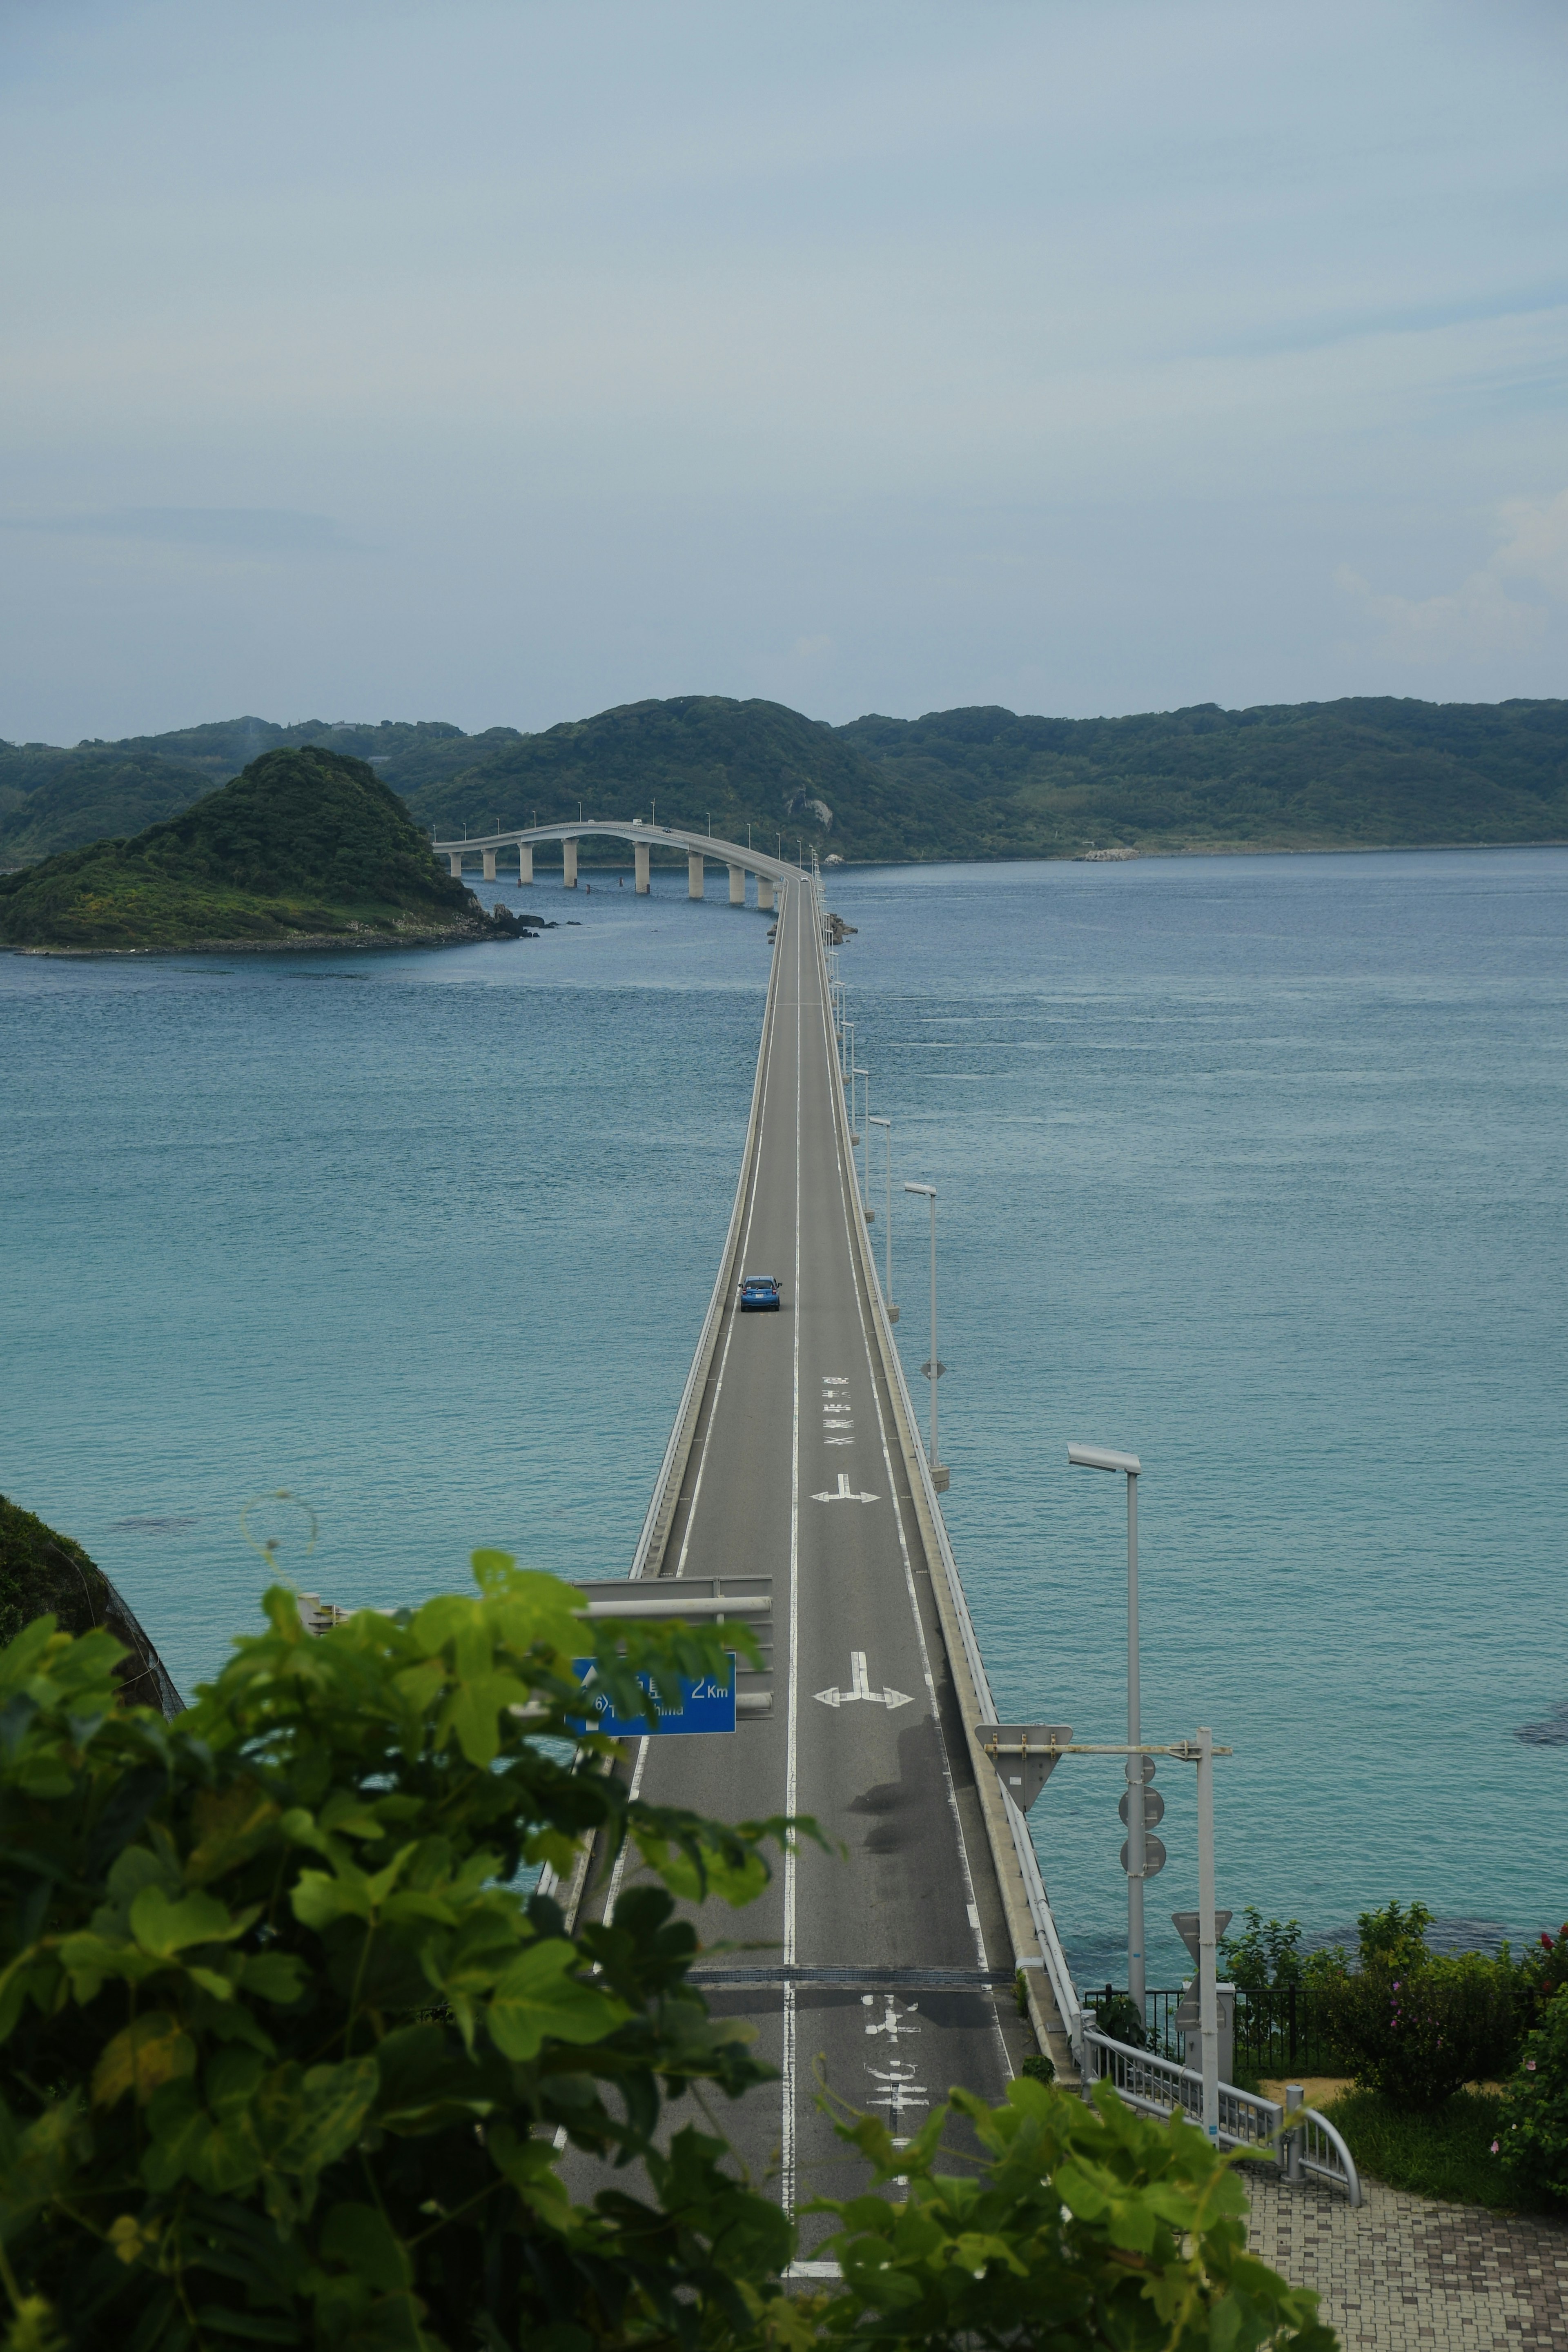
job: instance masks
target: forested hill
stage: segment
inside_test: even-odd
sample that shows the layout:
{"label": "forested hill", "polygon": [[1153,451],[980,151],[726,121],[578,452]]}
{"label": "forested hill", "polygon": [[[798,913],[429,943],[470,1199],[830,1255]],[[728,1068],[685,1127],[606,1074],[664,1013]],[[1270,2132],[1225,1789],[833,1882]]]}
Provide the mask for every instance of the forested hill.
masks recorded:
{"label": "forested hill", "polygon": [[795,836],[852,861],[1071,855],[1090,847],[1261,849],[1568,840],[1568,700],[1440,705],[1388,698],[1226,710],[1208,703],[1168,713],[1081,720],[1021,716],[990,706],[933,713],[911,721],[869,715],[837,729],[771,702],[697,696],[637,702],[531,735],[500,727],[472,737],[443,722],[277,725],[252,718],[73,750],[0,744],[0,864],[26,863],[109,834],[127,835],[176,813],[262,751],[308,744],[367,761],[422,824],[444,835],[576,816],[652,817],[767,845]]}
{"label": "forested hill", "polygon": [[167,948],[219,942],[268,947],[306,939],[340,938],[351,945],[481,936],[485,929],[469,892],[441,869],[399,800],[364,762],[310,745],[266,751],[230,783],[205,794],[184,812],[131,838],[105,838],[0,878],[0,941],[13,946],[71,950]]}

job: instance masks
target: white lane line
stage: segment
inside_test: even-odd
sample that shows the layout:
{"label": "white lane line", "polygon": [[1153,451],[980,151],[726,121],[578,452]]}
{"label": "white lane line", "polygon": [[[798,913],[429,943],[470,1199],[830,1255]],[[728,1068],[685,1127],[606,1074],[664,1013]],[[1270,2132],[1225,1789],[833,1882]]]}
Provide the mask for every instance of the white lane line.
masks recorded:
{"label": "white lane line", "polygon": [[[631,1842],[628,1837],[621,1845],[614,1865],[609,1889],[603,1914],[603,1924],[607,1928],[612,1923]],[[638,1750],[630,1783],[629,1801],[635,1802],[639,1796],[645,1767],[651,1743],[651,1736],[642,1736],[638,1741]]]}
{"label": "white lane line", "polygon": [[[974,1895],[973,1877],[965,1841],[920,1607],[902,1513],[895,1505],[894,1514],[906,1584],[938,1746],[945,1793],[963,1876],[968,1923],[973,1934],[977,1960],[982,1969],[989,1966]],[[876,1364],[854,1255],[837,1119],[833,1122],[847,1246],[849,1250],[852,1284],[878,1421],[882,1452],[890,1491],[897,1495],[886,1420],[877,1380]],[[992,2004],[992,2024],[1004,2077],[1010,2080],[1014,2072],[996,2010]],[[824,1050],[829,1050],[825,1016]]]}
{"label": "white lane line", "polygon": [[[797,942],[795,1146],[795,1219],[794,1282],[791,1514],[788,1612],[789,1676],[788,1680],[785,1812],[792,1816],[797,1808],[799,1511],[801,1481],[800,1445],[801,1212],[802,1013],[802,919],[795,892],[789,894]],[[795,1992],[793,1981],[786,1981],[784,1992],[782,2065],[781,2195],[784,2212],[793,2216],[795,2198],[795,2096],[796,2034]],[[796,1861],[792,1840],[785,1849],[784,1884],[783,1963],[792,1968],[796,1957]]]}
{"label": "white lane line", "polygon": [[[728,1322],[710,1407],[704,1433],[702,1449],[676,1570],[677,1578],[683,1577],[709,1456],[709,1441],[717,1416],[731,1340],[739,1319],[733,1298],[727,1307]],[[773,1037],[769,1040],[764,1069],[763,1103],[751,1175],[750,1194],[740,1254],[742,1275],[749,1250],[750,1235],[758,1200],[770,1086],[773,1040],[776,1036],[778,1001],[775,993],[772,1020]]]}

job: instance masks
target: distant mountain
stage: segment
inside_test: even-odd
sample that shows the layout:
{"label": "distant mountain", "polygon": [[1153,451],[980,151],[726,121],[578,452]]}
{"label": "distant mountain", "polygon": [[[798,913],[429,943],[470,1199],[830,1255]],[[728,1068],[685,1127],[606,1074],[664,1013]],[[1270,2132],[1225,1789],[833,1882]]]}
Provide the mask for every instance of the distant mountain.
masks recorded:
{"label": "distant mountain", "polygon": [[365,762],[310,745],[265,752],[231,782],[131,840],[105,839],[0,878],[0,941],[15,946],[75,949],[185,947],[208,943],[283,945],[306,938],[336,938],[352,942],[488,935],[472,894],[440,869],[401,802]]}
{"label": "distant mountain", "polygon": [[937,712],[911,721],[870,715],[837,729],[770,701],[693,696],[632,703],[531,735],[500,727],[471,738],[442,722],[276,726],[254,718],[71,751],[0,745],[0,860],[26,860],[167,815],[258,751],[311,745],[367,761],[421,823],[444,837],[576,816],[653,817],[769,846],[795,837],[851,861],[1071,856],[1089,848],[1295,848],[1568,839],[1568,700],[1465,705],[1373,698],[1228,711],[1210,703],[1165,713],[1079,721],[1023,716],[993,706]]}

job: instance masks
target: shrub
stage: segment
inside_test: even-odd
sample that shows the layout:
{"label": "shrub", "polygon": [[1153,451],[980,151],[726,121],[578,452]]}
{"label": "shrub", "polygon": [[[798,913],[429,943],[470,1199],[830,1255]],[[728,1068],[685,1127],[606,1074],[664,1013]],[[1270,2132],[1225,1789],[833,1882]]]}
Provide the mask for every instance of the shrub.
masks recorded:
{"label": "shrub", "polygon": [[[249,2352],[265,2343],[382,2352],[806,2352],[810,2346],[1049,2341],[1055,2352],[1251,2352],[1266,2344],[1333,2352],[1314,2302],[1245,2253],[1245,2192],[1198,2130],[1140,2118],[1100,2085],[1095,2109],[1026,2078],[996,2112],[961,2093],[905,2147],[871,2117],[840,2126],[897,2201],[874,2194],[832,2205],[843,2285],[803,2303],[780,2286],[796,2242],[792,2220],[732,2173],[712,2132],[661,2130],[664,2098],[710,2083],[731,2097],[769,2076],[685,1980],[697,1939],[671,1896],[747,1899],[765,1884],[764,1843],[793,1833],[781,1819],[731,1827],[632,1801],[620,1780],[563,1760],[580,1694],[570,1659],[590,1646],[622,1716],[639,1710],[638,1669],[660,1685],[717,1667],[721,1632],[582,1627],[568,1588],[478,1553],[479,1591],[387,1618],[368,1611],[315,1642],[283,1589],[267,1595],[268,1622],[176,1721],[115,1705],[116,1643],[101,1628],[74,1640],[41,1618],[0,1655],[0,2286],[12,2307],[5,2352]],[[661,1883],[623,1891],[613,1924],[568,1934],[556,1905],[515,1886],[524,1862],[569,1863],[576,1836],[597,1826],[633,1841]],[[635,2170],[584,2209],[571,2204],[557,2169],[558,2141]],[[936,2172],[946,2115],[964,2125],[966,2178]]]}
{"label": "shrub", "polygon": [[1510,2181],[1525,2193],[1568,2205],[1568,1992],[1559,1990],[1545,2005],[1541,2023],[1524,2038],[1519,2068],[1506,2085],[1500,2105],[1498,2134],[1494,2147]]}
{"label": "shrub", "polygon": [[1453,1958],[1380,1960],[1343,1978],[1327,1996],[1331,2003],[1332,2035],[1359,2087],[1381,2092],[1395,2105],[1422,2112],[1435,2109],[1468,2083],[1489,2080],[1508,2070],[1517,2041],[1517,1997],[1511,1970],[1506,1961],[1471,1953]]}
{"label": "shrub", "polygon": [[[1246,2252],[1247,2196],[1232,2166],[1184,2119],[1160,2125],[1128,2109],[1107,2084],[1096,2086],[1094,2105],[1023,2078],[997,2110],[957,2091],[910,2144],[899,2145],[879,2119],[860,2117],[839,2130],[868,2159],[879,2189],[907,2183],[900,2193],[820,2200],[811,2210],[831,2214],[838,2225],[822,2251],[837,2258],[845,2283],[839,2292],[771,2321],[775,2342],[862,2347],[1043,2346],[1063,2352],[1115,2346],[1119,2352],[1248,2352],[1262,2345],[1289,2345],[1298,2352],[1333,2352],[1334,2336],[1316,2319],[1316,2296],[1288,2284]],[[943,2131],[953,2116],[966,2123],[983,2155],[958,2176],[936,2170]]]}
{"label": "shrub", "polygon": [[1568,1985],[1568,1923],[1564,1924],[1556,1937],[1543,1931],[1533,1947],[1527,1947],[1520,1964],[1521,1979],[1527,2012],[1526,2025],[1531,2028],[1544,2021],[1546,2008],[1556,1993]]}
{"label": "shrub", "polygon": [[1300,1921],[1293,1918],[1283,1924],[1274,1917],[1265,1922],[1256,1906],[1245,1907],[1242,1932],[1223,1937],[1219,1946],[1220,1972],[1241,1990],[1263,1990],[1300,1984],[1303,1979],[1303,1959],[1300,1949],[1302,1932]]}
{"label": "shrub", "polygon": [[[690,2128],[657,2142],[661,2095],[708,2081],[731,2097],[763,2077],[733,2025],[714,2024],[683,1979],[696,1940],[670,1898],[710,1891],[744,1902],[766,1882],[763,1841],[787,1834],[781,1821],[731,1827],[631,1801],[618,1779],[569,1767],[574,1654],[593,1650],[623,1715],[643,1705],[634,1669],[662,1685],[719,1666],[717,1635],[584,1628],[568,1586],[478,1553],[479,1596],[444,1596],[396,1619],[366,1611],[318,1642],[303,1633],[290,1593],[268,1594],[269,1623],[175,1721],[113,1704],[118,1646],[101,1628],[74,1640],[39,1618],[0,1657],[0,2274],[14,2308],[14,2344],[114,2345],[124,2352],[216,2352],[261,2344],[509,2346],[555,2325],[599,2346],[689,2334],[692,2301],[750,2326],[739,2279],[776,2274],[792,2244],[784,2214],[721,2169],[723,2142]],[[624,1893],[613,1925],[567,1937],[556,1905],[514,1885],[525,1862],[570,1863],[576,1835],[598,1826],[632,1840],[663,1883]],[[600,2157],[639,2161],[651,2201],[606,2190],[590,2211],[572,2208],[555,2170],[555,2134]]]}

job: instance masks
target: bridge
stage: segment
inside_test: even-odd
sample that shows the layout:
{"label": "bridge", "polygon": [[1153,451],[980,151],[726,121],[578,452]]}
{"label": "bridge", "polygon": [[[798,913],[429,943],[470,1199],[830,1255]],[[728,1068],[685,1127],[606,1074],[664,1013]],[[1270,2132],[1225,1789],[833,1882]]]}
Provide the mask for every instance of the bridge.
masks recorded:
{"label": "bridge", "polygon": [[[996,2101],[1037,2042],[1065,2081],[1076,2081],[1081,2021],[1024,1821],[973,1735],[995,1712],[893,1337],[856,1186],[816,883],[767,860],[784,889],[741,1174],[715,1286],[633,1562],[632,1578],[662,1584],[657,1613],[668,1613],[684,1582],[698,1615],[711,1612],[721,1576],[771,1583],[769,1698],[758,1693],[732,1737],[641,1738],[622,1748],[635,1793],[733,1819],[785,1812],[815,1815],[836,1851],[808,1847],[783,1860],[764,1897],[739,1916],[716,1901],[693,1914],[705,1945],[741,1937],[751,1949],[705,1958],[695,1972],[716,2015],[745,2017],[781,2080],[722,2116],[754,2179],[771,2179],[787,2209],[855,2174],[818,2104],[819,2065],[832,2089],[907,2137],[954,2084]],[[574,1923],[608,1918],[640,1863],[591,1847],[553,1891]],[[740,1316],[738,1280],[755,1271],[782,1279],[783,1311]],[[1014,1983],[1022,1971],[1028,2017],[1020,2016]]]}
{"label": "bridge", "polygon": [[655,847],[687,851],[689,897],[703,898],[706,862],[722,863],[728,866],[730,903],[744,906],[747,875],[756,877],[756,905],[764,911],[774,908],[776,888],[787,880],[800,878],[801,867],[776,856],[709,835],[634,820],[627,823],[596,820],[511,829],[460,840],[432,840],[433,853],[447,858],[452,877],[461,879],[466,857],[479,856],[485,881],[498,880],[497,857],[501,852],[516,852],[520,885],[533,883],[533,851],[542,844],[561,844],[564,887],[577,887],[578,845],[583,839],[606,838],[633,845],[636,893],[647,895],[650,887],[650,853]]}

